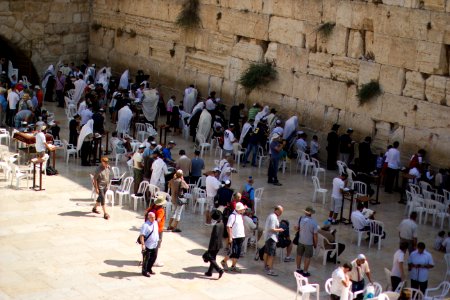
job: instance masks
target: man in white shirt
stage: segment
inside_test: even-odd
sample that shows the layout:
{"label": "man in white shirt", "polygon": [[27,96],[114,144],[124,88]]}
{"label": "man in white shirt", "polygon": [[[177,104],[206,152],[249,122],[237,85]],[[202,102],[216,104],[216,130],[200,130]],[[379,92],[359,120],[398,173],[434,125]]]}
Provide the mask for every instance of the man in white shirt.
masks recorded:
{"label": "man in white shirt", "polygon": [[143,153],[145,149],[145,145],[141,144],[138,149],[134,154],[132,158],[133,160],[133,165],[134,185],[134,193],[137,194],[139,189],[139,186],[143,179],[143,170],[144,166]]}
{"label": "man in white shirt", "polygon": [[233,143],[237,142],[237,141],[233,133],[235,127],[233,123],[230,123],[229,127],[224,133],[224,143],[223,147],[225,155],[227,153],[233,154]]}
{"label": "man in white shirt", "polygon": [[359,231],[369,231],[370,229],[369,222],[366,217],[362,212],[364,208],[364,204],[360,202],[357,205],[357,209],[351,213],[351,220],[353,228]]}
{"label": "man in white shirt", "polygon": [[408,250],[410,255],[414,250],[415,250],[417,242],[417,222],[416,224],[417,213],[413,211],[410,215],[409,219],[405,219],[399,224],[398,229],[399,233],[400,243],[404,242],[408,243]]}
{"label": "man in white shirt", "polygon": [[161,191],[165,191],[165,176],[168,172],[167,166],[166,164],[161,157],[162,156],[159,150],[155,150],[153,153],[154,162],[153,162],[151,167],[152,171],[151,177],[150,179],[150,183],[159,187]]}
{"label": "man in white shirt", "polygon": [[364,290],[365,284],[364,276],[366,276],[370,283],[373,283],[371,276],[369,265],[366,258],[364,254],[359,254],[357,258],[351,262],[352,267],[352,271],[349,273],[349,277],[352,283],[352,292],[354,293],[358,291]]}
{"label": "man in white shirt", "polygon": [[387,193],[391,193],[393,192],[394,182],[398,182],[398,174],[400,167],[400,153],[398,149],[399,145],[399,141],[395,141],[392,148],[386,153],[386,158],[387,166],[385,184],[385,192]]}
{"label": "man in white shirt", "polygon": [[54,147],[52,146],[47,144],[46,139],[45,132],[46,126],[44,125],[39,128],[39,132],[37,133],[35,137],[36,141],[35,145],[37,156],[40,158],[42,158],[45,154],[46,149],[50,149],[50,150]]}
{"label": "man in white shirt", "polygon": [[400,245],[399,249],[395,252],[393,259],[393,265],[391,271],[391,286],[393,291],[395,291],[397,287],[400,283],[401,281],[405,280],[404,264],[405,260],[405,254],[408,248],[408,243],[404,242],[403,241]]}
{"label": "man in white shirt", "polygon": [[220,174],[220,169],[216,168],[214,168],[213,172],[210,173],[206,178],[206,192],[207,200],[206,198],[205,220],[205,224],[210,226],[211,222],[211,217],[210,213],[214,206],[214,198],[217,194],[218,189],[221,187],[221,183],[218,179],[218,178]]}
{"label": "man in white shirt", "polygon": [[415,166],[410,169],[408,174],[412,177],[408,179],[408,182],[413,184],[417,184],[418,179],[420,179],[421,175],[419,171],[416,166]]}
{"label": "man in white shirt", "polygon": [[297,134],[298,138],[296,142],[297,151],[306,152],[308,148],[307,141],[306,143],[307,134],[302,131],[298,131]]}
{"label": "man in white shirt", "polygon": [[347,299],[344,294],[348,294],[348,288],[351,284],[348,273],[352,270],[352,266],[348,263],[344,263],[344,264],[333,271],[332,276],[332,282],[330,290],[330,299],[332,300]]}
{"label": "man in white shirt", "polygon": [[[221,264],[224,270],[232,272],[241,273],[241,271],[236,265],[241,253],[242,247],[243,242],[245,238],[245,230],[242,216],[245,211],[245,207],[240,201],[236,205],[235,211],[229,216],[228,221],[226,227],[228,234],[228,243],[230,246],[230,250],[225,257],[221,262]],[[232,263],[231,268],[228,268],[227,262],[231,257]]]}
{"label": "man in white shirt", "polygon": [[158,227],[158,223],[155,219],[155,212],[149,212],[147,221],[143,224],[141,228],[139,240],[141,245],[143,257],[142,270],[142,276],[149,277],[155,274],[152,270],[152,268],[157,258],[158,252],[158,244],[159,238]]}
{"label": "man in white shirt", "polygon": [[347,180],[348,174],[344,173],[339,176],[333,179],[333,185],[331,197],[331,202],[328,220],[329,221],[333,224],[337,224],[338,223],[337,218],[338,214],[339,214],[343,204],[343,196],[345,185],[345,181]]}
{"label": "man in white shirt", "polygon": [[20,100],[19,94],[18,94],[14,84],[13,86],[12,84],[11,91],[8,93],[7,100],[9,108],[9,111],[7,115],[7,119],[6,121],[9,126],[12,127],[14,126],[14,117],[16,113],[17,109],[17,105]]}
{"label": "man in white shirt", "polygon": [[283,212],[283,207],[278,205],[274,209],[273,213],[268,216],[265,223],[265,230],[264,228],[265,236],[264,256],[265,270],[267,271],[267,275],[272,276],[278,276],[278,274],[273,271],[273,259],[276,255],[276,245],[278,241],[278,233],[284,231],[284,229],[280,228],[279,223],[278,217],[280,217]]}

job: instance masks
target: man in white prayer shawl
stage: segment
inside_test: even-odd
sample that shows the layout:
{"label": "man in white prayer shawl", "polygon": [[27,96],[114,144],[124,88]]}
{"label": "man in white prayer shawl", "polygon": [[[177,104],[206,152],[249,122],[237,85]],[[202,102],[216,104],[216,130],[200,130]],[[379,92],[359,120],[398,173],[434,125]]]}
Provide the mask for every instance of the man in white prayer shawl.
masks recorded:
{"label": "man in white prayer shawl", "polygon": [[195,89],[194,85],[190,85],[189,87],[185,89],[184,94],[183,104],[184,110],[185,111],[190,114],[191,114],[196,103],[197,99],[198,92],[197,89]]}
{"label": "man in white prayer shawl", "polygon": [[196,139],[197,141],[206,142],[208,139],[211,129],[212,121],[212,117],[208,110],[204,109],[201,114],[200,117],[199,121],[196,135]]}
{"label": "man in white prayer shawl", "polygon": [[255,122],[254,124],[255,128],[257,127],[259,122],[265,117],[269,115],[269,108],[270,107],[266,106],[261,111],[256,114],[255,118]]}
{"label": "man in white prayer shawl", "polygon": [[126,90],[128,89],[129,81],[129,70],[127,69],[121,76],[120,78],[119,85],[118,89],[121,90]]}
{"label": "man in white prayer shawl", "polygon": [[255,121],[251,119],[250,120],[246,120],[248,121],[243,125],[242,132],[240,136],[239,143],[241,146],[245,148],[244,143],[243,145],[245,137],[250,130],[251,129],[253,128],[252,123]]}
{"label": "man in white prayer shawl", "polygon": [[161,156],[159,151],[156,149],[153,153],[154,160],[151,167],[152,171],[151,177],[150,179],[150,183],[159,187],[161,191],[165,191],[165,175],[170,172],[168,172],[168,169],[166,164],[160,156]]}
{"label": "man in white prayer shawl", "polygon": [[96,83],[102,84],[103,87],[105,91],[105,96],[108,92],[109,85],[109,81],[111,74],[111,68],[109,67],[104,67],[100,69],[96,76]]}
{"label": "man in white prayer shawl", "polygon": [[123,137],[123,134],[127,134],[129,131],[130,124],[133,114],[129,106],[127,105],[126,105],[118,111],[118,119],[117,126],[116,130],[119,135],[119,136]]}
{"label": "man in white prayer shawl", "polygon": [[95,71],[96,65],[94,64],[91,65],[93,66],[86,68],[86,69],[84,77],[85,82],[88,83],[92,84],[95,82],[91,82],[91,80],[95,81],[96,75],[96,69]]}
{"label": "man in white prayer shawl", "polygon": [[78,79],[74,82],[75,89],[73,97],[74,104],[75,102],[77,105],[82,96],[84,92],[87,85],[85,81],[83,79],[83,75],[79,75]]}
{"label": "man in white prayer shawl", "polygon": [[143,93],[142,102],[142,110],[145,117],[152,125],[154,128],[155,126],[155,121],[158,109],[159,95],[159,93],[157,89],[145,89]]}

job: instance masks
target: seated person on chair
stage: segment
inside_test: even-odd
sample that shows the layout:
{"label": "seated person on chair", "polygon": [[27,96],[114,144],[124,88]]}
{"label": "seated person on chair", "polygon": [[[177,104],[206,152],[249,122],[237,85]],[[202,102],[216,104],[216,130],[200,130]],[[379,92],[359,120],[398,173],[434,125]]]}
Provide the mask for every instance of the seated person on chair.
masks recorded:
{"label": "seated person on chair", "polygon": [[293,249],[293,244],[290,237],[289,226],[289,221],[285,220],[281,220],[280,223],[279,227],[283,229],[284,231],[278,233],[278,241],[276,245],[278,248],[282,248],[282,249],[286,248],[286,257],[284,258],[284,262],[291,262],[295,260],[295,259],[291,257],[292,247]]}
{"label": "seated person on chair", "polygon": [[[323,226],[319,229],[318,233],[325,237],[328,241],[329,242],[325,241],[325,249],[333,249],[334,247],[335,246],[328,244],[331,243],[335,243],[336,241],[336,237],[335,239],[336,234],[336,230],[330,231],[330,222],[326,221]],[[340,262],[336,260],[335,255],[331,256],[332,252],[327,253],[327,262],[335,262],[340,263]],[[341,243],[338,243],[338,257],[345,249],[345,245]]]}

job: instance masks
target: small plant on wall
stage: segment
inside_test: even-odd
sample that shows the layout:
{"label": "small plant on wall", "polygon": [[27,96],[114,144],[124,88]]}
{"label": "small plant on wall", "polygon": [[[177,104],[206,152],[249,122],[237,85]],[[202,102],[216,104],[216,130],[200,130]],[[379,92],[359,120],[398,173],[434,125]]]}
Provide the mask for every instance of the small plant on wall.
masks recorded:
{"label": "small plant on wall", "polygon": [[252,63],[241,75],[239,82],[246,90],[249,94],[251,91],[259,86],[267,84],[271,81],[276,79],[277,75],[277,72],[272,62],[267,62],[263,63]]}
{"label": "small plant on wall", "polygon": [[379,84],[378,81],[372,80],[370,82],[362,85],[359,89],[357,94],[360,104],[363,104],[367,102],[376,96],[380,94],[381,94],[381,89]]}
{"label": "small plant on wall", "polygon": [[102,26],[102,25],[96,22],[92,23],[91,27],[94,31],[98,31]]}
{"label": "small plant on wall", "polygon": [[200,26],[201,18],[200,20],[199,9],[200,5],[199,0],[186,0],[186,1],[176,20],[176,24],[180,27],[187,29],[192,29],[196,28]]}
{"label": "small plant on wall", "polygon": [[332,22],[327,22],[318,26],[316,30],[322,37],[327,38],[330,36],[333,31],[336,24]]}

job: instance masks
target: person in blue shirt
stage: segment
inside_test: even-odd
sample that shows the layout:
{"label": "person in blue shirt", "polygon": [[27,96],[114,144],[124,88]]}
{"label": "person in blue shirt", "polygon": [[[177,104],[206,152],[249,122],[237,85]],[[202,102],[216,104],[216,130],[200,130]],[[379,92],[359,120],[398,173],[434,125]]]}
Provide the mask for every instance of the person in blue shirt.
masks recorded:
{"label": "person in blue shirt", "polygon": [[282,184],[278,182],[277,174],[279,166],[280,156],[280,154],[283,148],[286,143],[286,141],[281,138],[278,134],[274,134],[272,140],[272,141],[269,146],[271,155],[270,160],[268,172],[268,183],[270,183],[277,186],[281,186]]}
{"label": "person in blue shirt", "polygon": [[4,121],[6,117],[7,103],[8,105],[8,103],[5,97],[6,89],[2,87],[0,87],[0,127],[3,127],[4,125]]}
{"label": "person in blue shirt", "polygon": [[143,156],[144,158],[148,157],[152,155],[157,145],[158,144],[154,141],[150,142],[150,147],[147,147],[144,151]]}
{"label": "person in blue shirt", "polygon": [[164,160],[167,164],[175,164],[175,160],[172,158],[171,149],[173,149],[176,145],[177,144],[173,141],[169,141],[167,147],[163,148],[162,152]]}
{"label": "person in blue shirt", "polygon": [[[253,210],[254,206],[255,189],[253,188],[253,184],[254,182],[252,176],[249,176],[243,190],[241,201],[242,202]],[[244,199],[247,198],[249,199]]]}
{"label": "person in blue shirt", "polygon": [[422,241],[417,244],[417,249],[411,253],[408,262],[408,266],[409,274],[411,281],[411,287],[416,289],[420,289],[424,294],[428,285],[429,269],[433,268],[434,266],[433,258],[429,252],[425,250],[425,245]]}
{"label": "person in blue shirt", "polygon": [[196,184],[198,180],[202,175],[202,171],[205,167],[204,159],[200,158],[200,151],[198,150],[195,151],[195,156],[191,161],[191,168],[190,179],[190,183],[195,184]]}

